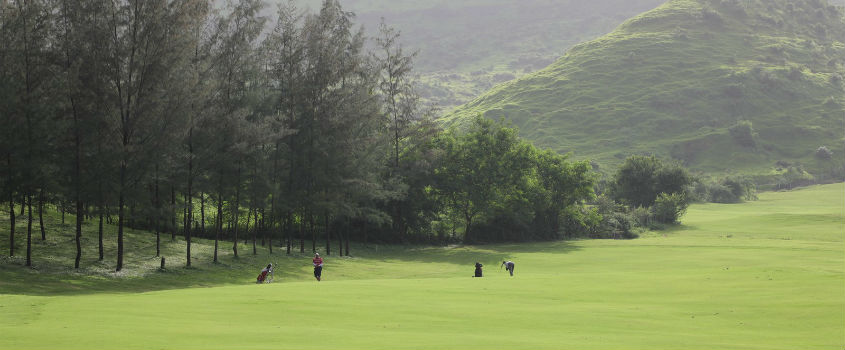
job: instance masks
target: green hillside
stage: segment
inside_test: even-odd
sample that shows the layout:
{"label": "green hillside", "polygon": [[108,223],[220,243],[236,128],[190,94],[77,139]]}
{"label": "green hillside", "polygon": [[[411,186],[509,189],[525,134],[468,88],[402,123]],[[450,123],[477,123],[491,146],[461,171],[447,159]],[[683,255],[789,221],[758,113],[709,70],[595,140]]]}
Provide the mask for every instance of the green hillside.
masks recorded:
{"label": "green hillside", "polygon": [[[671,0],[658,8],[630,19],[608,35],[576,46],[554,64],[538,72],[499,86],[444,118],[447,124],[458,124],[479,113],[491,118],[507,118],[522,130],[520,134],[540,146],[573,153],[576,158],[595,160],[604,167],[617,165],[630,154],[647,153],[678,159],[695,170],[719,173],[734,172],[769,174],[796,163],[817,174],[830,174],[841,168],[845,151],[845,96],[842,89],[845,72],[845,11],[822,0],[783,1],[757,0]],[[832,160],[819,159],[815,153],[821,145],[833,151]],[[744,121],[751,122],[753,131],[748,131]]]}

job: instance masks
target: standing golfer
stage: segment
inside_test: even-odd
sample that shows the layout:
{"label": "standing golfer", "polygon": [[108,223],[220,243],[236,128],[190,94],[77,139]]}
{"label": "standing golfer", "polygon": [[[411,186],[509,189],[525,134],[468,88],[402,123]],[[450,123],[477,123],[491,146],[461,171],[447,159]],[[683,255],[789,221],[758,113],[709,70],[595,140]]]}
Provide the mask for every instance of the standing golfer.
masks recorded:
{"label": "standing golfer", "polygon": [[321,275],[323,264],[323,260],[319,255],[319,253],[315,253],[315,256],[312,261],[314,268],[314,276],[317,280],[318,282],[321,281]]}
{"label": "standing golfer", "polygon": [[515,266],[514,262],[510,261],[503,261],[502,265],[499,267],[504,266],[505,266],[506,270],[510,273],[510,276],[513,276],[514,270],[514,266]]}

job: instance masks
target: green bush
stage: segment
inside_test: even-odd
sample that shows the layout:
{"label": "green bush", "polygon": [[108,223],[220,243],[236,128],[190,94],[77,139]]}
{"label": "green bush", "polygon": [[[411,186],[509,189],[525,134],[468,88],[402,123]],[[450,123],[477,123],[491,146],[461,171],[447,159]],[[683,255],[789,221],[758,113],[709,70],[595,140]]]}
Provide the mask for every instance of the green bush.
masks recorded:
{"label": "green bush", "polygon": [[688,201],[692,203],[696,202],[700,203],[708,201],[710,197],[709,194],[709,188],[707,184],[700,180],[696,180],[693,184],[689,185],[686,190]]}
{"label": "green bush", "polygon": [[669,194],[661,193],[651,208],[651,212],[655,221],[661,223],[670,224],[677,223],[687,210],[688,204],[684,194],[679,193]]}
{"label": "green bush", "polygon": [[659,193],[683,193],[692,182],[693,178],[686,169],[676,163],[665,163],[653,156],[635,156],[628,157],[624,164],[620,167],[615,176],[612,190],[614,198],[619,202],[634,207],[649,207],[653,204]]}
{"label": "green bush", "polygon": [[740,121],[729,129],[730,134],[732,137],[739,145],[747,147],[755,147],[755,137],[753,129],[752,122],[747,120]]}
{"label": "green bush", "polygon": [[639,236],[631,230],[635,227],[634,223],[635,221],[627,214],[620,212],[616,212],[602,216],[602,220],[597,230],[590,235],[590,238],[599,239],[631,239],[636,238]]}
{"label": "green bush", "polygon": [[729,177],[722,180],[721,184],[727,187],[731,191],[732,195],[740,201],[743,200],[757,200],[756,191],[756,187],[754,183],[750,180],[746,178],[742,177]]}
{"label": "green bush", "polygon": [[716,183],[706,185],[707,191],[707,201],[715,203],[739,203],[745,200],[757,200],[757,189],[755,183],[751,180],[745,177],[731,176],[723,179]]}
{"label": "green bush", "polygon": [[721,184],[716,183],[708,186],[709,201],[715,203],[738,203],[740,199],[736,197],[728,187]]}
{"label": "green bush", "polygon": [[648,228],[656,228],[653,226],[654,222],[651,212],[648,208],[638,207],[630,211],[629,216],[635,221],[635,225],[639,227]]}
{"label": "green bush", "polygon": [[598,231],[603,218],[598,212],[597,208],[586,208],[582,206],[570,206],[564,211],[562,223],[563,236],[566,238],[586,237],[590,237],[593,233]]}
{"label": "green bush", "polygon": [[821,146],[816,150],[815,155],[818,159],[824,160],[828,160],[832,159],[833,153],[829,148],[825,146]]}
{"label": "green bush", "polygon": [[815,177],[807,172],[800,166],[789,166],[784,173],[780,175],[776,182],[776,188],[780,190],[811,185],[815,183]]}

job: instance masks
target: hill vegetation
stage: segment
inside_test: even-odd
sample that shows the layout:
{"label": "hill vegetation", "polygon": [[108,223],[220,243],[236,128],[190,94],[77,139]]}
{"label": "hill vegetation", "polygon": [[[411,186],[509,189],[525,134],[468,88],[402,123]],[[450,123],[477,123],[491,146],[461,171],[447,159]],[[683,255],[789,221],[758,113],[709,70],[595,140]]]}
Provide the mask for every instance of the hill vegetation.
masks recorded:
{"label": "hill vegetation", "polygon": [[549,147],[563,153],[573,152],[576,159],[592,159],[601,167],[616,167],[630,154],[654,154],[663,158],[674,158],[698,172],[759,174],[768,182],[801,177],[843,178],[845,143],[842,131],[845,126],[845,19],[843,9],[821,0],[798,1],[672,0],[661,6],[631,19],[606,36],[575,46],[562,58],[545,69],[497,87],[443,119],[448,124],[461,124],[479,114],[492,119],[507,118],[520,128],[522,135],[541,147]]}

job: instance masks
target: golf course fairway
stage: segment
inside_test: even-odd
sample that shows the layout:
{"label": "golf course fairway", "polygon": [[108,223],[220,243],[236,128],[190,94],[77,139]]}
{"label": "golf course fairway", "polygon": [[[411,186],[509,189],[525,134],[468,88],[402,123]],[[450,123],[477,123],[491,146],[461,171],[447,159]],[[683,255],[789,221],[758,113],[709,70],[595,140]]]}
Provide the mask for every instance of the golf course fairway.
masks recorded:
{"label": "golf course fairway", "polygon": [[[213,266],[140,277],[58,277],[6,263],[0,271],[0,349],[565,349],[844,349],[845,338],[845,184],[833,184],[785,192],[760,193],[759,200],[741,204],[694,204],[682,219],[682,225],[663,231],[649,232],[634,240],[586,240],[508,245],[362,249],[351,257],[325,256],[324,281],[317,283],[310,275],[309,254],[286,257],[280,250],[275,283],[259,285],[250,282],[263,265],[242,271],[238,281],[220,279]],[[506,258],[517,263],[513,278],[498,266]],[[475,260],[485,264],[485,278],[471,278]]]}

